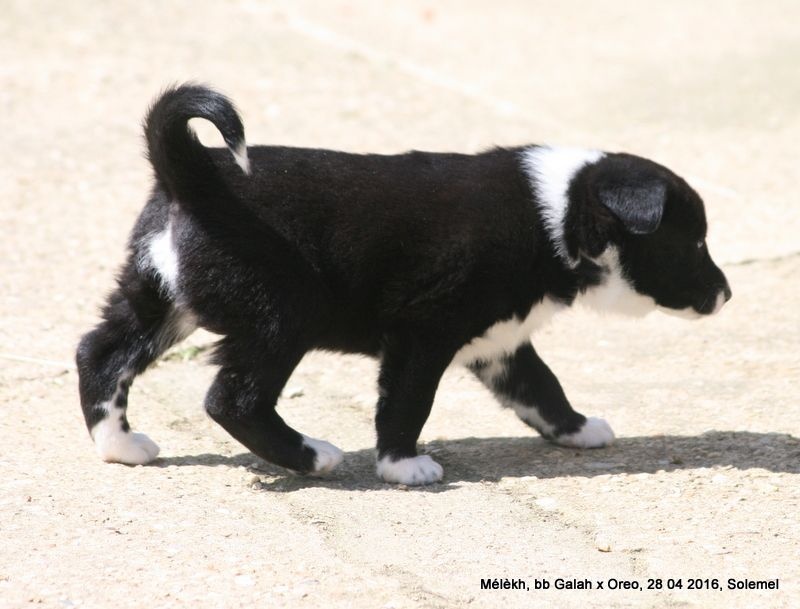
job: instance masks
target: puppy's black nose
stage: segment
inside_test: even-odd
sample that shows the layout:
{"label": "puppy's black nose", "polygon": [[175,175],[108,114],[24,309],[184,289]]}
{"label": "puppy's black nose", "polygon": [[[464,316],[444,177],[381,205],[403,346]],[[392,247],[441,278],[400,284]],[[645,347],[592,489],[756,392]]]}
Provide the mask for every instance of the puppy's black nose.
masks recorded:
{"label": "puppy's black nose", "polygon": [[726,283],[723,287],[723,291],[725,298],[725,302],[726,302],[730,300],[732,296],[732,292],[728,284]]}

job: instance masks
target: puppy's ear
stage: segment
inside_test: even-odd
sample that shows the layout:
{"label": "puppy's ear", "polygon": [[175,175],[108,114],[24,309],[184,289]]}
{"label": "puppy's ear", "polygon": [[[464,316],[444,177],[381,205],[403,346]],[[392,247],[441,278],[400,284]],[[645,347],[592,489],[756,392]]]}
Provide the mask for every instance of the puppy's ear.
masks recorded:
{"label": "puppy's ear", "polygon": [[600,189],[599,194],[600,202],[620,220],[629,232],[636,234],[648,234],[654,232],[660,224],[663,215],[667,197],[667,187],[661,180],[650,180],[640,184],[607,186]]}

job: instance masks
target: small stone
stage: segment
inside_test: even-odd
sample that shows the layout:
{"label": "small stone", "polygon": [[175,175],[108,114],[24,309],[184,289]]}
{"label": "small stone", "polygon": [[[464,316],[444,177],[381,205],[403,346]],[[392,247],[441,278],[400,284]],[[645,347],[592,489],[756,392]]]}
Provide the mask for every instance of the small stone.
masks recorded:
{"label": "small stone", "polygon": [[289,399],[300,397],[304,395],[304,391],[302,387],[296,386],[294,387],[285,387],[281,394],[282,397]]}
{"label": "small stone", "polygon": [[609,538],[603,533],[599,533],[595,536],[594,543],[597,550],[604,553],[611,552],[611,543]]}

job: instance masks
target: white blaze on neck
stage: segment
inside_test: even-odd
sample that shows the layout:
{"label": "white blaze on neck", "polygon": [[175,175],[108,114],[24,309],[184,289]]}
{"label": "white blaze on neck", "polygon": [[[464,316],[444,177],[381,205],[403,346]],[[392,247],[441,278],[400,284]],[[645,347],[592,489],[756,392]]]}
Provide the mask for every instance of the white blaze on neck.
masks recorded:
{"label": "white blaze on neck", "polygon": [[587,165],[598,161],[604,156],[603,152],[596,150],[565,147],[555,147],[537,146],[525,149],[522,154],[522,165],[534,191],[544,225],[558,256],[573,267],[578,262],[570,259],[567,251],[565,237],[565,220],[569,204],[568,190],[572,180],[581,168]]}

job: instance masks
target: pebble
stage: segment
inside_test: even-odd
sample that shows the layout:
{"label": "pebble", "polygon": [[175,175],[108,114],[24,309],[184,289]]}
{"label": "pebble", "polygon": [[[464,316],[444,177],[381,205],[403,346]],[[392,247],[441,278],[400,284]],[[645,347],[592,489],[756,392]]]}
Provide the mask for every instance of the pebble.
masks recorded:
{"label": "pebble", "polygon": [[280,396],[289,399],[300,397],[304,396],[304,388],[296,386],[294,387],[285,387]]}
{"label": "pebble", "polygon": [[602,533],[598,533],[595,537],[594,544],[597,550],[604,553],[611,552],[611,543],[609,539],[606,534]]}

